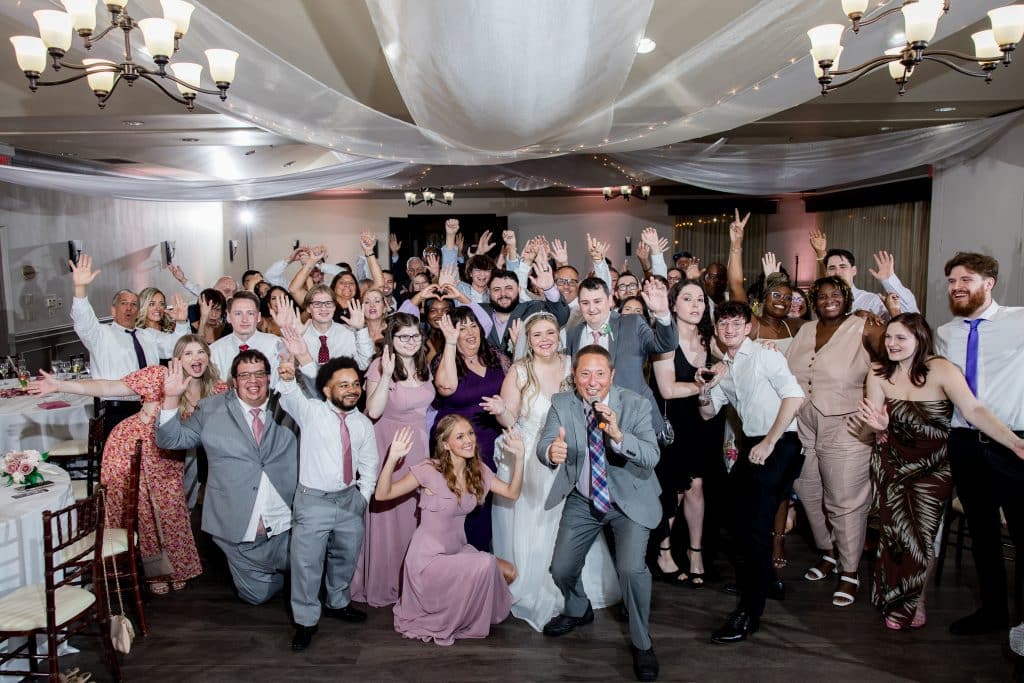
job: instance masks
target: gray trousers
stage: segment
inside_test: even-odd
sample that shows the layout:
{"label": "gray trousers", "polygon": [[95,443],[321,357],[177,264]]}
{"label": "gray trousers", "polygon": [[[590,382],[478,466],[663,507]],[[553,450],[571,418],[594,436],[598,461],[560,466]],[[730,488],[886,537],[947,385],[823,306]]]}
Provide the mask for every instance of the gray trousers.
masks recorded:
{"label": "gray trousers", "polygon": [[584,590],[581,576],[587,554],[605,524],[611,525],[615,543],[615,563],[621,592],[629,617],[629,625],[632,644],[640,650],[650,649],[651,643],[648,628],[651,597],[651,575],[644,561],[650,530],[630,519],[616,507],[604,515],[599,515],[589,500],[574,489],[566,498],[561,517],[550,570],[554,581],[565,599],[564,615],[578,617],[584,614],[589,602]]}
{"label": "gray trousers", "polygon": [[291,605],[296,625],[311,626],[318,624],[321,612],[319,593],[322,579],[326,587],[326,606],[334,609],[346,607],[350,601],[349,590],[364,536],[364,514],[367,503],[355,484],[339,492],[325,492],[309,488],[300,484],[296,490],[293,506],[293,524],[291,532]]}
{"label": "gray trousers", "polygon": [[255,542],[244,542],[236,544],[214,536],[213,541],[225,554],[239,597],[245,602],[256,605],[266,602],[284,587],[284,573],[288,568],[289,533],[285,532],[271,537],[264,536],[256,538]]}

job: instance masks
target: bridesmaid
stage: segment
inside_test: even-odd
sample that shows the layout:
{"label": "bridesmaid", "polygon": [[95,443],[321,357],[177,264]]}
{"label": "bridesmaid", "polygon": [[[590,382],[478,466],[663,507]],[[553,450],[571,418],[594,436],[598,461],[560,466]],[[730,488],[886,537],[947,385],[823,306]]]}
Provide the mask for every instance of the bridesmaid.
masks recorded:
{"label": "bridesmaid", "polygon": [[397,463],[409,449],[410,438],[406,430],[398,433],[378,479],[376,500],[384,501],[420,492],[421,523],[415,533],[405,561],[402,596],[393,609],[395,629],[406,637],[448,646],[458,638],[482,638],[487,636],[491,625],[499,623],[509,616],[512,598],[507,585],[516,578],[515,567],[489,553],[477,550],[466,542],[464,516],[483,502],[489,491],[514,501],[519,496],[523,481],[524,445],[517,433],[507,431],[504,440],[506,452],[515,458],[511,483],[502,482],[482,460],[476,433],[470,422],[460,415],[449,415],[438,423],[434,458],[413,466],[405,476],[393,484],[393,474]]}
{"label": "bridesmaid", "polygon": [[925,626],[924,589],[934,565],[934,544],[953,484],[946,450],[953,404],[970,423],[1024,459],[1024,442],[975,398],[959,369],[948,360],[934,355],[932,331],[919,313],[897,315],[887,325],[884,338],[887,360],[873,365],[873,372],[867,377],[866,394],[854,423],[878,433],[872,459],[872,478],[875,485],[881,529],[872,600],[883,612],[885,626],[894,631]]}
{"label": "bridesmaid", "polygon": [[[427,459],[429,448],[427,424],[427,411],[436,395],[426,358],[426,350],[417,319],[405,313],[398,313],[393,316],[384,333],[384,345],[380,354],[369,366],[366,376],[367,400],[365,414],[375,422],[375,432],[382,462],[386,456],[388,447],[399,431],[405,427],[411,440],[410,449],[401,466],[394,474],[396,480],[405,476],[413,466]],[[402,563],[417,524],[417,503],[415,493],[386,501],[371,500],[366,517],[363,545],[352,582],[352,599],[377,608],[393,604],[398,600]]]}
{"label": "bridesmaid", "polygon": [[[502,430],[496,419],[486,411],[482,404],[484,398],[499,394],[507,369],[508,358],[497,352],[486,342],[483,331],[470,307],[458,307],[440,322],[446,340],[443,352],[434,362],[435,369],[434,380],[438,395],[436,402],[438,424],[446,416],[454,414],[462,416],[474,427],[483,463],[493,471],[495,466],[493,457],[494,443]],[[479,550],[490,551],[492,535],[490,501],[485,501],[466,518],[466,532],[470,543]]]}

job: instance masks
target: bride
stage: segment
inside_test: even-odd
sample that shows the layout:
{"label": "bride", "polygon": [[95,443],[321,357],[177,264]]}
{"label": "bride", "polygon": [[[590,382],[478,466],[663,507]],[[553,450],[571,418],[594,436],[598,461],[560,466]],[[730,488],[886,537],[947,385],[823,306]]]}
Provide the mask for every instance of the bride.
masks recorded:
{"label": "bride", "polygon": [[[535,453],[536,443],[551,405],[552,394],[571,389],[571,358],[559,352],[559,327],[553,315],[543,312],[528,317],[519,329],[511,330],[516,342],[515,362],[506,377],[500,395],[484,398],[482,405],[506,428],[516,425],[522,436],[526,450],[522,493],[516,502],[495,498],[492,517],[494,555],[514,564],[519,574],[510,587],[513,598],[512,613],[540,632],[547,621],[561,612],[563,597],[553,582],[549,570],[561,514],[561,507],[545,510],[544,506],[556,472],[540,462]],[[588,554],[582,577],[586,592],[595,608],[605,607],[621,600],[618,580],[606,542],[600,536]],[[498,462],[498,477],[509,480],[508,468]],[[500,448],[495,448],[496,455],[504,451]]]}

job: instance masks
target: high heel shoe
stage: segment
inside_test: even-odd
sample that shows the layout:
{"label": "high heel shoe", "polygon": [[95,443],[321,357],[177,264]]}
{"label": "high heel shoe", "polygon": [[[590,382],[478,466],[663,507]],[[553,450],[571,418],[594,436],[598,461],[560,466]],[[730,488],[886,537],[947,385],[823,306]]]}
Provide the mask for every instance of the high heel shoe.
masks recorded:
{"label": "high heel shoe", "polygon": [[786,533],[782,533],[772,532],[773,542],[773,556],[772,560],[774,568],[779,569],[784,568],[789,564],[785,556],[784,546]]}
{"label": "high heel shoe", "polygon": [[[657,573],[654,574],[654,577],[666,582],[673,584],[684,583],[688,578],[684,576],[682,580],[679,577],[684,574],[683,570],[678,568],[673,571],[667,571],[661,568],[661,565],[656,562]],[[661,553],[668,553],[671,560],[671,544],[667,546],[659,546],[659,561],[661,557]]]}
{"label": "high heel shoe", "polygon": [[[704,572],[696,573],[691,570],[687,579],[686,582],[692,589],[700,589],[704,587]],[[695,548],[691,546],[688,549],[688,553],[702,553],[702,548]],[[691,561],[691,567],[692,565],[692,559]]]}

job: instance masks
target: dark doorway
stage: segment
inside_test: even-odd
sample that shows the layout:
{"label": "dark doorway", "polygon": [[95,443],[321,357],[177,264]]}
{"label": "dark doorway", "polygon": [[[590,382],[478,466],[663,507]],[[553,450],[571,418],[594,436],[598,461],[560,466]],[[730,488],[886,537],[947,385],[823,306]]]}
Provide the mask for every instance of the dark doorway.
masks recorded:
{"label": "dark doorway", "polygon": [[390,217],[389,222],[389,231],[397,236],[402,245],[400,257],[423,256],[423,250],[429,247],[439,248],[445,244],[445,221],[452,217],[460,221],[460,233],[464,236],[466,248],[476,244],[481,234],[488,229],[492,231],[491,242],[497,245],[489,254],[495,258],[503,244],[500,233],[508,228],[508,216],[498,216],[494,214],[417,214],[404,217]]}

